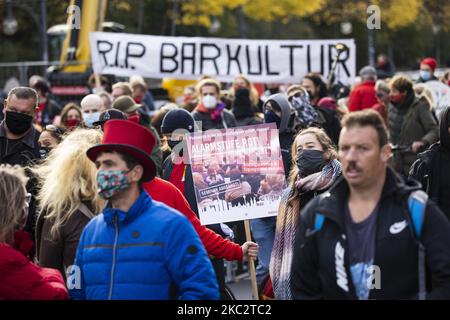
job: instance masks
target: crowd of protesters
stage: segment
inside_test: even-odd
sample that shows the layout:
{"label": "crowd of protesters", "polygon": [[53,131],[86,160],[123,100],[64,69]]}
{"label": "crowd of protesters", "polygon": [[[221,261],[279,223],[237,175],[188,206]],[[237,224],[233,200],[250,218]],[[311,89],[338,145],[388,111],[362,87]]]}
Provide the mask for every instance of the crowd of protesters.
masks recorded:
{"label": "crowd of protesters", "polygon": [[[434,73],[437,66],[434,58],[424,58],[420,65],[420,76],[416,83],[406,76],[396,73],[386,56],[380,55],[376,68],[367,66],[360,70],[359,77],[347,95],[334,96],[321,75],[312,72],[291,85],[268,84],[262,93],[243,75],[237,75],[232,84],[225,84],[204,75],[195,86],[185,86],[182,104],[169,103],[158,109],[144,78],[135,76],[127,82],[108,83],[102,76],[99,89],[90,79],[92,92],[79,101],[60,106],[51,93],[51,84],[41,76],[30,77],[29,86],[12,88],[2,105],[4,118],[0,127],[0,299],[227,299],[224,261],[256,260],[260,298],[269,299],[450,299],[450,108],[439,105],[427,83],[438,80]],[[212,163],[200,168],[190,166],[185,135],[200,130],[223,129],[273,122],[277,126],[287,188],[283,190],[283,177],[274,175],[261,179],[242,178],[239,166],[229,165],[226,155],[222,164]],[[226,177],[241,180],[240,192],[223,193],[226,199],[237,204],[242,195],[265,195],[275,192],[282,195],[277,216],[250,220],[253,241],[230,242],[231,229],[227,224],[200,225],[195,185],[209,187],[222,183]],[[382,273],[369,287],[374,268]],[[442,85],[450,86],[448,71],[441,80]]]}

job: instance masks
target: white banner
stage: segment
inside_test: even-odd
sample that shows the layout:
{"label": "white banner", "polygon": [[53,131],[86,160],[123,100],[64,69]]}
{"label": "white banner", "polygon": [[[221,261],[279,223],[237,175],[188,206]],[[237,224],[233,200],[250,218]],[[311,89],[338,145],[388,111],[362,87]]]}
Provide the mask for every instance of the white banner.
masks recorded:
{"label": "white banner", "polygon": [[100,74],[112,74],[120,76],[140,75],[151,78],[161,78],[196,79],[203,75],[209,75],[221,81],[231,82],[237,74],[245,74],[252,82],[277,83],[290,83],[299,82],[307,72],[317,72],[327,77],[330,71],[337,52],[335,48],[336,44],[341,43],[347,46],[349,50],[341,54],[336,66],[336,79],[341,81],[345,84],[351,84],[356,74],[356,48],[354,39],[311,40],[261,40],[185,37],[154,36],[119,33],[94,32],[90,33],[90,45],[94,72]]}

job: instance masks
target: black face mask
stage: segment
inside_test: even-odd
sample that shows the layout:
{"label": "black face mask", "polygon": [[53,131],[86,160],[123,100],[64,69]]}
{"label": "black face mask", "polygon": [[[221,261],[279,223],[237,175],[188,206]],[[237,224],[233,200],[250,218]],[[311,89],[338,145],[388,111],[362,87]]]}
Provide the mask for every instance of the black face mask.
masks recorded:
{"label": "black face mask", "polygon": [[10,132],[14,134],[19,135],[24,133],[31,128],[33,117],[29,115],[17,112],[10,111],[6,111],[5,122],[7,127]]}
{"label": "black face mask", "polygon": [[264,122],[267,123],[276,123],[278,129],[280,128],[281,120],[281,119],[274,111],[270,110],[268,111],[266,111],[264,115]]}
{"label": "black face mask", "polygon": [[51,150],[51,148],[45,147],[41,147],[39,150],[41,159],[43,160],[43,159],[47,158]]}
{"label": "black face mask", "polygon": [[319,172],[322,168],[325,162],[324,157],[324,152],[319,150],[306,149],[298,153],[297,160],[297,165],[299,169],[301,177],[305,177],[314,173]]}
{"label": "black face mask", "polygon": [[170,148],[173,150],[175,146],[179,144],[182,141],[180,140],[170,140],[170,138],[167,142]]}
{"label": "black face mask", "polygon": [[[175,153],[176,152],[178,156],[183,157],[184,152],[183,151],[187,146],[184,140],[180,140],[176,141],[172,140],[168,140],[168,144],[173,152]],[[175,148],[177,146],[178,146],[176,149],[175,151]]]}

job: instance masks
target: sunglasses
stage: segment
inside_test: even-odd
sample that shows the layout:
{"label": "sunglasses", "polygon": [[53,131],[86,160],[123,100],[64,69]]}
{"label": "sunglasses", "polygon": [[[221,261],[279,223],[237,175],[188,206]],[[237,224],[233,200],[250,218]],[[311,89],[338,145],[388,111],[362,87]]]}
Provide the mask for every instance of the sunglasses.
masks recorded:
{"label": "sunglasses", "polygon": [[288,101],[291,102],[293,102],[291,101],[295,98],[299,98],[304,96],[306,95],[302,92],[300,91],[298,92],[297,92],[294,94],[288,97]]}

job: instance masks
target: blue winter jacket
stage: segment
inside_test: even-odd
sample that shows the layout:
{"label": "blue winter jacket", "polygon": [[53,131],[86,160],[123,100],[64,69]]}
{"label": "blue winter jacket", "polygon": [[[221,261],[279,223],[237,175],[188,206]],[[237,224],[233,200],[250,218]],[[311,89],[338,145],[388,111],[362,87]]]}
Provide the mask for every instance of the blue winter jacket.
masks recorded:
{"label": "blue winter jacket", "polygon": [[[153,201],[144,190],[128,212],[112,208],[107,208],[86,226],[80,238],[75,263],[72,275],[67,278],[72,299],[149,299],[153,300],[166,299],[218,299],[219,295],[217,282],[211,263],[199,238],[188,219],[177,211],[159,202]],[[77,273],[81,274],[77,284]]]}

